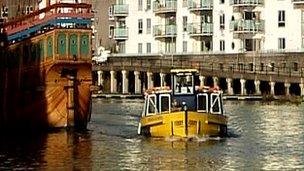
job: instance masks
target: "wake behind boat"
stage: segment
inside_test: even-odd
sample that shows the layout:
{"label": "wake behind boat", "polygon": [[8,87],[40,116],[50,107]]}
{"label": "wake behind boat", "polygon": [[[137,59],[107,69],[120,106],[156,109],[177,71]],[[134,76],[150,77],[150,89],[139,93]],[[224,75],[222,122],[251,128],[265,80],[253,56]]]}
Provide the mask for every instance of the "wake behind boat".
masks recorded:
{"label": "wake behind boat", "polygon": [[145,94],[145,100],[144,107],[138,129],[138,134],[146,135],[154,137],[172,137],[170,136],[186,138],[193,137],[216,136],[225,136],[227,133],[227,122],[228,118],[224,114],[222,96],[222,92],[218,88],[202,87],[195,87],[194,82],[194,76],[199,72],[194,69],[182,69],[184,70],[175,69],[171,70],[172,90],[168,87],[161,87],[148,89]]}

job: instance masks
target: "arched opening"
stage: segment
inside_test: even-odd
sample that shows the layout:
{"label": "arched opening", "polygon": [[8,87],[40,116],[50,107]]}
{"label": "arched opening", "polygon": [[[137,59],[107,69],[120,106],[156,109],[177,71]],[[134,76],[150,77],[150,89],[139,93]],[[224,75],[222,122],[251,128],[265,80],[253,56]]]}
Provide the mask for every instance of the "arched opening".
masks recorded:
{"label": "arched opening", "polygon": [[118,93],[122,93],[122,72],[120,71],[118,72],[116,72],[117,87],[117,91]]}
{"label": "arched opening", "polygon": [[141,86],[141,92],[145,92],[145,91],[147,88],[147,73],[145,72],[140,72],[140,76]]}
{"label": "arched opening", "polygon": [[160,87],[161,86],[160,81],[161,83],[160,78],[160,74],[158,73],[153,73],[153,75],[154,87]]}
{"label": "arched opening", "polygon": [[245,85],[246,93],[249,95],[255,94],[255,87],[254,80],[246,80]]}
{"label": "arched opening", "polygon": [[227,92],[227,83],[226,78],[219,78],[219,86],[221,90],[225,93]]}
{"label": "arched opening", "polygon": [[170,74],[166,74],[165,77],[165,86],[170,86],[171,88],[171,75]]}
{"label": "arched opening", "polygon": [[212,87],[214,86],[213,77],[206,77],[205,83],[207,83],[204,85]]}
{"label": "arched opening", "polygon": [[290,88],[290,95],[294,95],[299,96],[301,95],[301,89],[299,85],[300,84],[295,83],[291,83]]}
{"label": "arched opening", "polygon": [[275,85],[274,89],[275,91],[275,95],[285,95],[285,88],[284,83],[280,82],[277,82]]}
{"label": "arched opening", "polygon": [[127,76],[128,80],[128,92],[134,94],[135,92],[135,78],[134,71],[129,71],[128,74],[128,78]]}
{"label": "arched opening", "polygon": [[260,88],[261,92],[263,95],[270,94],[270,86],[268,81],[261,81],[260,84]]}
{"label": "arched opening", "polygon": [[240,79],[233,79],[232,86],[234,94],[241,94],[241,86]]}
{"label": "arched opening", "polygon": [[103,91],[109,93],[110,92],[110,88],[111,84],[110,77],[111,76],[109,71],[104,71],[104,75],[102,76],[104,76]]}

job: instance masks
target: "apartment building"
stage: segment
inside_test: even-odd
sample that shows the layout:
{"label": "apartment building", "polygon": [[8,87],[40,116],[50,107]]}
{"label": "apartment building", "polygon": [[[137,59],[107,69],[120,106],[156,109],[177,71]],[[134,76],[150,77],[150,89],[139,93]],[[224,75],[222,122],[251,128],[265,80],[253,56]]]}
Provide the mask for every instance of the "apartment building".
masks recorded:
{"label": "apartment building", "polygon": [[115,4],[116,0],[92,0],[93,12],[94,12],[93,33],[93,48],[94,50],[98,49],[98,47],[102,46],[106,49],[109,50],[114,53],[116,52],[116,43],[114,39],[113,38],[113,34],[115,25],[115,21],[113,16],[112,13],[112,5]]}
{"label": "apartment building", "polygon": [[170,53],[232,53],[255,52],[299,51],[304,49],[303,29],[304,25],[304,14],[302,10],[304,2],[304,0],[117,0],[110,8],[109,18],[115,18],[114,32],[110,32],[117,45],[117,49],[118,53],[131,54]]}

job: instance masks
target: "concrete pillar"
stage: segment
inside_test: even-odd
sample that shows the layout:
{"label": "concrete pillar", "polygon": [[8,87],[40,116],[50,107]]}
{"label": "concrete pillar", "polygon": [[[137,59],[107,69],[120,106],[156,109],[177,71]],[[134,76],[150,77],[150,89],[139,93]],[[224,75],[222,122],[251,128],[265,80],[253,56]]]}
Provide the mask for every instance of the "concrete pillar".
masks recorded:
{"label": "concrete pillar", "polygon": [[241,87],[241,95],[246,95],[246,90],[245,86],[246,80],[244,79],[240,79]]}
{"label": "concrete pillar", "polygon": [[289,92],[290,85],[291,84],[286,82],[284,83],[285,89],[285,95],[288,96],[290,95],[290,90]]}
{"label": "concrete pillar", "polygon": [[140,73],[141,72],[135,71],[134,70],[135,81],[134,85],[135,83],[135,94],[140,94],[141,92],[141,81],[139,77]]}
{"label": "concrete pillar", "polygon": [[255,94],[257,95],[261,95],[260,86],[260,81],[259,80],[255,80],[254,82],[255,86]]}
{"label": "concrete pillar", "polygon": [[114,71],[110,71],[111,79],[110,84],[111,82],[111,86],[110,91],[112,93],[117,93],[117,87],[116,72]]}
{"label": "concrete pillar", "polygon": [[300,95],[301,93],[301,96],[304,96],[304,84],[302,83],[299,84],[299,86],[301,91]]}
{"label": "concrete pillar", "polygon": [[219,81],[218,77],[213,77],[214,88],[215,87],[219,87]]}
{"label": "concrete pillar", "polygon": [[128,92],[128,74],[126,70],[122,70],[122,92],[123,94],[127,94]]}
{"label": "concrete pillar", "polygon": [[200,83],[200,87],[204,87],[205,83],[205,77],[203,76],[199,76]]}
{"label": "concrete pillar", "polygon": [[160,73],[160,86],[162,87],[166,86],[165,79],[166,74],[164,73]]}
{"label": "concrete pillar", "polygon": [[97,71],[98,77],[98,81],[97,79],[98,86],[104,85],[103,84],[104,80],[103,79],[103,71]]}
{"label": "concrete pillar", "polygon": [[275,91],[274,86],[275,88],[275,82],[270,82],[270,86],[271,90],[270,91],[271,95],[275,96],[273,95],[275,95]]}
{"label": "concrete pillar", "polygon": [[227,85],[227,89],[228,93],[227,91],[228,95],[233,95],[232,81],[232,79],[230,78],[226,78]]}
{"label": "concrete pillar", "polygon": [[153,77],[153,73],[151,72],[147,72],[147,89],[152,88],[154,86]]}

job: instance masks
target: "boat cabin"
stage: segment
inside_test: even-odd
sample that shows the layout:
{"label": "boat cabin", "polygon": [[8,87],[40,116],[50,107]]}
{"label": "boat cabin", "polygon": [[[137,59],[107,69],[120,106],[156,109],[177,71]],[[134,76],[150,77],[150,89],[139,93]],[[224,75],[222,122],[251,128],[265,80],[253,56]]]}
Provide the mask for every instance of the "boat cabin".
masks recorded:
{"label": "boat cabin", "polygon": [[197,70],[192,69],[190,70],[171,70],[171,80],[172,84],[170,90],[168,87],[164,87],[154,88],[147,90],[145,97],[145,101],[144,108],[142,115],[147,116],[169,113],[176,111],[184,110],[193,111],[204,113],[217,114],[223,114],[223,108],[222,93],[219,89],[215,88],[205,87],[196,87],[194,83],[194,78],[196,74],[199,74]]}

